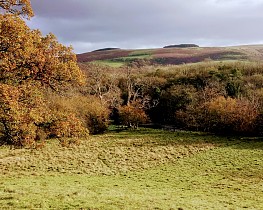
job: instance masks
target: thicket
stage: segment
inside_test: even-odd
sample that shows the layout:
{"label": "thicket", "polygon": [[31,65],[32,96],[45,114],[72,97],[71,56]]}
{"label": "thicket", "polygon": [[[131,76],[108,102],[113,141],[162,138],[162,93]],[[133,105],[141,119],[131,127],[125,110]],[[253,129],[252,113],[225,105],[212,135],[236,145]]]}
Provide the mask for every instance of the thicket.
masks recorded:
{"label": "thicket", "polygon": [[[196,64],[175,66],[152,66],[134,67],[128,66],[114,70],[109,68],[108,71],[104,69],[103,72],[108,72],[103,78],[109,81],[114,74],[114,81],[115,91],[116,103],[109,105],[113,111],[112,115],[115,122],[121,123],[131,127],[137,127],[140,123],[150,122],[163,125],[172,125],[179,128],[212,132],[223,134],[248,135],[262,135],[263,92],[263,67],[262,63],[254,62],[208,62]],[[112,88],[104,88],[104,94],[108,94]],[[90,71],[94,71],[94,67],[90,66]],[[100,66],[96,68],[101,70]]]}
{"label": "thicket", "polygon": [[160,87],[161,93],[159,97],[159,103],[150,110],[150,117],[154,123],[172,124],[180,128],[208,131],[223,134],[262,135],[262,124],[263,100],[262,96],[263,90],[263,82],[262,78],[263,72],[263,65],[260,63],[238,62],[234,63],[211,63],[213,62],[190,65],[183,65],[179,67],[172,67],[167,71],[157,72],[151,74],[156,74],[160,77],[166,79],[165,85]]}

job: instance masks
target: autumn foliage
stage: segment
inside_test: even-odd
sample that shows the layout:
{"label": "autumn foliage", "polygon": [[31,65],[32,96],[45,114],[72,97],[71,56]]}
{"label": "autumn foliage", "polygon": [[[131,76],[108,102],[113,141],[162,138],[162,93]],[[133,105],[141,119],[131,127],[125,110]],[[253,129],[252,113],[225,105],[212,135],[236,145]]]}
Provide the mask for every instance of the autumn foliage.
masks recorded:
{"label": "autumn foliage", "polygon": [[83,84],[85,80],[83,74],[77,64],[75,55],[72,51],[72,47],[66,47],[59,43],[54,35],[50,34],[43,36],[39,30],[31,30],[19,15],[30,17],[33,15],[29,0],[22,0],[20,1],[1,1],[0,6],[4,12],[0,17],[0,72],[1,70],[0,79],[0,131],[2,142],[18,145],[24,145],[33,144],[38,140],[48,136],[65,137],[80,136],[86,134],[87,129],[77,117],[75,113],[68,113],[61,110],[52,109],[48,103],[49,99],[47,93],[50,92],[59,95],[73,87],[77,87]]}
{"label": "autumn foliage", "polygon": [[2,126],[1,131],[6,142],[18,145],[24,145],[33,142],[37,137],[38,124],[44,121],[45,115],[45,107],[43,99],[39,91],[28,84],[24,85],[16,86],[5,84],[0,84],[0,122]]}
{"label": "autumn foliage", "polygon": [[65,47],[57,41],[54,35],[50,34],[44,37],[41,34],[39,30],[32,30],[27,26],[23,20],[16,16],[10,15],[0,15],[0,21],[1,37],[4,37],[0,40],[1,60],[1,70],[0,81],[4,83],[15,84],[20,84],[31,80],[40,82],[42,85],[46,85],[53,89],[57,89],[61,86],[71,83],[79,83],[83,79],[82,74],[77,65],[75,55],[70,47]]}
{"label": "autumn foliage", "polygon": [[50,119],[49,128],[50,126],[50,135],[58,137],[67,135],[66,136],[70,137],[75,136],[84,136],[89,133],[94,134],[102,133],[107,129],[108,123],[108,117],[109,113],[107,107],[103,106],[98,98],[90,96],[86,96],[76,93],[71,96],[61,96],[53,93],[50,95],[48,95],[48,103],[49,108],[52,112],[52,116]]}
{"label": "autumn foliage", "polygon": [[[140,60],[121,68],[112,68],[95,64],[78,64],[71,47],[67,47],[59,43],[53,33],[43,36],[39,30],[31,30],[26,24],[22,17],[30,18],[34,15],[29,0],[5,0],[0,2],[1,13],[0,20],[0,143],[22,146],[28,145],[34,146],[40,141],[50,138],[59,138],[63,145],[68,145],[68,139],[79,139],[88,135],[106,132],[110,119],[132,128],[136,128],[140,125],[149,122],[165,125],[169,124],[182,129],[199,130],[223,134],[256,135],[262,135],[263,109],[263,65],[258,63],[234,63],[226,64],[205,62],[197,65],[187,65],[162,67]],[[127,51],[127,56],[131,53]]]}
{"label": "autumn foliage", "polygon": [[247,100],[241,99],[226,98],[221,96],[216,98],[209,102],[204,104],[204,107],[207,112],[206,120],[204,119],[208,129],[218,131],[225,132],[246,133],[252,132],[254,129],[255,124],[254,124],[257,117],[259,113],[256,105]]}
{"label": "autumn foliage", "polygon": [[34,15],[31,5],[30,0],[1,0],[0,3],[0,8],[2,8],[4,13],[10,13],[16,15],[22,15],[22,16],[30,18],[31,17]]}
{"label": "autumn foliage", "polygon": [[143,109],[138,107],[139,106],[133,105],[126,105],[124,106],[119,108],[119,112],[120,120],[122,124],[132,128],[138,128],[139,124],[142,124],[147,122],[147,116]]}

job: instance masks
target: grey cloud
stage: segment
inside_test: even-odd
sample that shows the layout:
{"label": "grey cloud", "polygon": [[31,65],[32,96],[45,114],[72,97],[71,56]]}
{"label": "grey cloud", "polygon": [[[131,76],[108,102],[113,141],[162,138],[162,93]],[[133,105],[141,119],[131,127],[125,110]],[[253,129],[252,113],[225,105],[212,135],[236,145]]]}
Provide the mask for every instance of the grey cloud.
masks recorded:
{"label": "grey cloud", "polygon": [[29,24],[33,28],[40,28],[44,34],[50,32],[54,33],[60,41],[67,45],[72,44],[76,52],[84,52],[104,47],[140,48],[145,47],[161,47],[165,45],[185,42],[210,46],[255,43],[261,43],[263,40],[263,30],[261,26],[263,19],[262,11],[263,7],[263,0],[168,0],[164,1],[144,0],[57,0],[48,0],[42,1],[36,0],[32,0],[32,5],[36,15]]}

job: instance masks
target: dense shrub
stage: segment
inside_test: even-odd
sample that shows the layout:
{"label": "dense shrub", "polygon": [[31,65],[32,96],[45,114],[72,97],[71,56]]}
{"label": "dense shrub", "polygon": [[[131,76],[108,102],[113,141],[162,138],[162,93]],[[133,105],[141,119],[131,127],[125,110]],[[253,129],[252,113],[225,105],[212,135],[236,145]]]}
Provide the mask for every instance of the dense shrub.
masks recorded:
{"label": "dense shrub", "polygon": [[223,134],[249,134],[258,133],[259,125],[259,114],[257,106],[258,105],[244,99],[239,99],[227,98],[220,96],[215,98],[210,101],[205,103],[198,106],[190,106],[185,110],[179,110],[176,114],[177,119],[183,127],[190,129],[200,130],[213,132]]}
{"label": "dense shrub", "polygon": [[52,115],[51,122],[49,128],[49,135],[53,137],[59,137],[57,138],[64,137],[82,137],[87,135],[88,133],[88,129],[86,129],[83,125],[83,123],[76,117],[75,113],[68,113],[57,111],[59,112],[54,112]]}
{"label": "dense shrub", "polygon": [[221,97],[218,97],[209,102],[205,104],[204,108],[206,109],[207,113],[206,121],[205,125],[212,131],[226,132],[245,133],[252,133],[255,129],[255,122],[259,114],[256,105],[247,100],[243,99],[237,99]]}
{"label": "dense shrub", "polygon": [[[92,134],[102,133],[107,129],[108,125],[108,116],[109,112],[107,108],[100,103],[100,100],[95,97],[91,96],[88,97],[80,95],[76,93],[69,97],[56,95],[49,95],[49,105],[51,110],[55,111],[54,117],[56,120],[56,116],[61,116],[66,119],[73,121],[75,121],[70,118],[76,118],[76,123],[75,127],[72,125],[73,128],[79,128],[78,131],[81,135],[84,127],[86,129],[85,134],[87,130]],[[67,117],[65,117],[65,112],[66,114]],[[68,117],[70,113],[70,117]],[[64,127],[67,128],[67,126]]]}
{"label": "dense shrub", "polygon": [[176,114],[177,119],[181,121],[187,128],[192,128],[224,134],[251,134],[256,132],[257,122],[259,115],[257,105],[249,101],[244,99],[240,99],[226,98],[222,96],[218,96],[220,97],[214,98],[210,101],[195,107],[189,106],[185,111],[179,110]]}
{"label": "dense shrub", "polygon": [[108,122],[109,116],[109,111],[105,106],[101,104],[99,100],[92,97],[89,99],[88,99],[84,108],[84,110],[81,110],[81,112],[85,112],[85,114],[81,116],[85,116],[85,120],[84,120],[91,134],[97,134],[102,133],[106,131],[108,127],[109,121]]}
{"label": "dense shrub", "polygon": [[119,108],[119,113],[120,121],[122,124],[132,128],[138,128],[139,124],[141,124],[147,122],[147,116],[143,109],[142,109],[135,105],[131,105],[127,106],[128,105]]}

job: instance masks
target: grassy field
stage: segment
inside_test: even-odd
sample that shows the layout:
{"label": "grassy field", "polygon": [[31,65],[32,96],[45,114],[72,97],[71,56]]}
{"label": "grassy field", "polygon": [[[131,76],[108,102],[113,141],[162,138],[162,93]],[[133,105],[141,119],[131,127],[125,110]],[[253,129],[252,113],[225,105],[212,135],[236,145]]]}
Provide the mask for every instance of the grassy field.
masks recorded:
{"label": "grassy field", "polygon": [[103,65],[109,66],[111,67],[118,68],[124,65],[125,63],[120,61],[108,60],[98,60],[96,61],[92,61],[92,63]]}
{"label": "grassy field", "polygon": [[126,56],[115,58],[103,60],[97,60],[92,62],[95,63],[108,66],[117,68],[122,66],[137,59],[151,59],[151,55],[150,52],[141,50],[138,50],[131,53],[127,56]]}
{"label": "grassy field", "polygon": [[74,145],[67,147],[62,147],[57,140],[52,140],[42,148],[36,149],[14,149],[5,146],[0,148],[0,203],[1,209],[263,209],[263,139],[255,138],[217,137],[209,134],[188,132],[172,132],[148,129],[141,129],[137,131],[110,132],[99,136],[93,136],[88,139],[81,141],[79,145]]}

